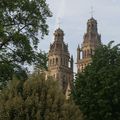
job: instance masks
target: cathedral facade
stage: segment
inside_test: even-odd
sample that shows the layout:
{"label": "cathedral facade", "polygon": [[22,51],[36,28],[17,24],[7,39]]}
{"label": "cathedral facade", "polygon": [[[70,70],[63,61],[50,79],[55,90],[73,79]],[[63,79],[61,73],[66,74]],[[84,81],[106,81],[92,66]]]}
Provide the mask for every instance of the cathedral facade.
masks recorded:
{"label": "cathedral facade", "polygon": [[[64,39],[64,33],[62,29],[60,28],[59,28],[55,30],[54,35],[54,41],[51,45],[50,43],[50,48],[48,54],[48,67],[47,76],[51,76],[56,80],[58,80],[62,90],[63,90],[63,93],[68,96],[69,92],[71,89],[73,82],[73,77],[74,79],[73,72],[73,57],[71,56],[70,55],[67,44],[65,44]],[[92,17],[88,20],[87,25],[87,32],[84,34],[83,41],[80,48],[80,45],[78,45],[77,52],[77,72],[83,72],[85,67],[89,64],[92,60],[91,56],[93,55],[96,48],[100,45],[101,45],[101,36],[98,32],[97,25],[97,21]]]}

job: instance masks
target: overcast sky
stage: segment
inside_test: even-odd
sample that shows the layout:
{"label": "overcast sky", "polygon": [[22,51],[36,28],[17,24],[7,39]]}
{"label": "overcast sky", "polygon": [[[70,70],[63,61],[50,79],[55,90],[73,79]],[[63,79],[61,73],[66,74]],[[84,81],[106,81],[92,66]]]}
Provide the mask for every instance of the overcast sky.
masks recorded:
{"label": "overcast sky", "polygon": [[91,18],[91,6],[93,6],[93,17],[97,20],[98,26],[98,30],[101,35],[101,37],[102,43],[106,44],[110,41],[114,39],[115,43],[120,43],[120,0],[46,0],[53,14],[53,17],[48,20],[49,30],[49,35],[42,40],[40,41],[40,45],[39,45],[41,50],[46,50],[44,51],[48,52],[50,43],[54,42],[53,41],[53,35],[54,31],[58,26],[58,18],[60,18],[60,26],[62,30],[63,30],[65,34],[64,39],[65,42],[68,43],[70,53],[73,54],[74,58],[74,62],[76,62],[76,49],[78,45],[78,43],[81,44],[83,40],[83,36],[86,31],[86,24],[88,19]]}

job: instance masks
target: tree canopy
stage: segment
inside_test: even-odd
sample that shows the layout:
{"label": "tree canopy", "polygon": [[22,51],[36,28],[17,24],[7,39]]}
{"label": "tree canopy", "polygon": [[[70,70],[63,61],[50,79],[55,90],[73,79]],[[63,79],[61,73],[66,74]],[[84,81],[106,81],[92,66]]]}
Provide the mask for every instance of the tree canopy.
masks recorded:
{"label": "tree canopy", "polygon": [[52,79],[45,80],[43,76],[41,75],[35,75],[33,76],[24,82],[16,80],[13,80],[6,89],[2,90],[0,96],[0,120],[82,120],[82,115],[78,107],[71,101],[66,101],[65,97],[57,81],[53,81]]}
{"label": "tree canopy", "polygon": [[[6,85],[7,81],[12,79],[13,75],[19,76],[23,75],[24,77],[22,78],[27,78],[25,66],[30,65],[34,63],[40,63],[44,64],[45,61],[43,60],[42,59],[44,55],[40,52],[37,49],[39,41],[39,39],[45,37],[43,36],[48,34],[48,26],[46,22],[48,17],[52,17],[50,16],[52,15],[46,2],[46,0],[0,0],[0,81],[1,85],[0,87]],[[41,58],[40,62],[39,60],[38,62],[37,59],[38,61],[40,56]]]}
{"label": "tree canopy", "polygon": [[107,45],[101,45],[97,50],[96,48],[95,54],[92,59],[92,63],[86,67],[86,68],[83,73],[78,74],[76,78],[73,95],[75,100],[76,104],[78,104],[80,108],[84,115],[85,119],[86,120],[119,120],[120,118],[120,50],[119,45],[114,46],[112,45],[113,41],[112,41]]}

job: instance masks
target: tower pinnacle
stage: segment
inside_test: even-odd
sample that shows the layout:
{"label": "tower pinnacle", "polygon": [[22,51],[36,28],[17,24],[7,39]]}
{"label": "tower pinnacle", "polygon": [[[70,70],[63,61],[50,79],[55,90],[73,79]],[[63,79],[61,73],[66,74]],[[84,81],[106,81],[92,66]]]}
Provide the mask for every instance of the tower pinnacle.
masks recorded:
{"label": "tower pinnacle", "polygon": [[93,6],[91,6],[91,10],[90,15],[91,13],[91,18],[93,18],[93,12],[94,14]]}
{"label": "tower pinnacle", "polygon": [[61,22],[61,20],[59,16],[58,18],[58,23],[57,24],[58,28],[60,28]]}
{"label": "tower pinnacle", "polygon": [[63,92],[66,96],[67,98],[68,94],[68,87],[70,90],[73,79],[73,57],[70,57],[69,51],[68,50],[68,46],[64,41],[64,32],[60,27],[56,29],[54,33],[54,42],[50,45],[50,49],[48,55],[48,71],[46,75],[46,79],[49,75],[50,76],[54,78],[54,80],[58,80],[60,84],[59,84],[61,88],[63,91]]}
{"label": "tower pinnacle", "polygon": [[78,45],[77,54],[77,66],[78,72],[83,72],[86,66],[90,64],[92,60],[92,55],[93,55],[95,50],[101,43],[101,37],[99,33],[98,34],[97,25],[97,19],[96,21],[93,17],[93,9],[91,12],[92,18],[88,19],[87,26],[87,30],[85,34],[84,33],[83,42],[81,47],[80,49]]}

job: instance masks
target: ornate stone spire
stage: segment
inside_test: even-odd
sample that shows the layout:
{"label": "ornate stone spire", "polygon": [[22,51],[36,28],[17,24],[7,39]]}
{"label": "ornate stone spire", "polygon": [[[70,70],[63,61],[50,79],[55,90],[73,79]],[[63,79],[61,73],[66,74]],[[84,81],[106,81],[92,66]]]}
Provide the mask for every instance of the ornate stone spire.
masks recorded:
{"label": "ornate stone spire", "polygon": [[64,39],[64,33],[63,31],[60,27],[56,29],[54,33],[54,42],[50,45],[50,49],[48,55],[48,71],[47,76],[51,76],[56,80],[58,80],[63,91],[63,93],[67,95],[66,93],[72,82],[73,78],[73,57],[70,57],[70,55],[68,50],[68,46],[69,45],[65,44]]}
{"label": "ornate stone spire", "polygon": [[84,43],[96,43],[94,44],[99,43],[97,44],[101,43],[101,37],[98,32],[97,26],[97,22],[93,17],[89,19],[87,23],[87,31],[84,35]]}
{"label": "ornate stone spire", "polygon": [[91,58],[94,53],[95,49],[101,44],[101,36],[98,32],[97,26],[97,22],[92,16],[87,22],[87,29],[86,33],[85,33],[83,38],[83,42],[81,46],[81,49],[78,45],[77,52],[77,66],[78,72],[82,72],[84,69],[92,60]]}

